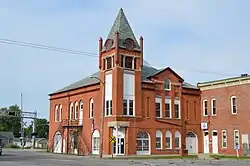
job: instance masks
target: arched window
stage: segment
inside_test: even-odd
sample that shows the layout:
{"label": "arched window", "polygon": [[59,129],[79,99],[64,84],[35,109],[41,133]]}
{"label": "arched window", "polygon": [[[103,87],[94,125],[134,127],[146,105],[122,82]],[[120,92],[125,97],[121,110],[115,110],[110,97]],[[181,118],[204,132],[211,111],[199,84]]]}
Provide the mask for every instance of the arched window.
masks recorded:
{"label": "arched window", "polygon": [[74,114],[74,106],[73,101],[70,105],[70,120],[73,120]]}
{"label": "arched window", "polygon": [[60,105],[59,110],[59,122],[63,121],[62,120],[62,105]]}
{"label": "arched window", "polygon": [[78,102],[75,102],[75,119],[77,120],[79,117],[79,108],[78,110],[79,105],[78,107]]}
{"label": "arched window", "polygon": [[171,83],[169,79],[166,79],[165,82],[165,90],[171,90]]}
{"label": "arched window", "polygon": [[178,149],[180,148],[181,144],[181,135],[179,131],[176,131],[175,134],[175,148]]}
{"label": "arched window", "polygon": [[150,140],[149,136],[147,132],[142,132],[142,131],[137,134],[136,143],[137,154],[145,155],[146,154],[150,154]]}
{"label": "arched window", "polygon": [[156,149],[162,149],[162,132],[159,130],[157,130],[156,135]]}
{"label": "arched window", "polygon": [[89,109],[90,113],[90,118],[93,118],[94,116],[94,100],[92,99],[91,98],[89,106],[90,110]]}
{"label": "arched window", "polygon": [[83,110],[83,101],[81,99],[80,104],[80,110]]}
{"label": "arched window", "polygon": [[166,149],[172,149],[172,133],[169,131],[167,131],[166,134]]}
{"label": "arched window", "polygon": [[57,104],[55,107],[55,122],[58,122],[59,120],[59,109]]}
{"label": "arched window", "polygon": [[95,130],[92,135],[92,154],[99,154],[100,142],[100,135],[98,130]]}

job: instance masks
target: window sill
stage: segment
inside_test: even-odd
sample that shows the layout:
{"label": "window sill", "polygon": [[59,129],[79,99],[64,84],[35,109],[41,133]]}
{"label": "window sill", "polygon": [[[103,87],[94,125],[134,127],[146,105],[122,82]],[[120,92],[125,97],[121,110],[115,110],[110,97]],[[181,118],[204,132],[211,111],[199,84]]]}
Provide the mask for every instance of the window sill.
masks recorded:
{"label": "window sill", "polygon": [[169,117],[164,118],[167,120],[171,120],[173,118]]}
{"label": "window sill", "polygon": [[181,120],[181,118],[173,118],[176,120]]}
{"label": "window sill", "polygon": [[156,117],[156,119],[162,119],[162,117]]}

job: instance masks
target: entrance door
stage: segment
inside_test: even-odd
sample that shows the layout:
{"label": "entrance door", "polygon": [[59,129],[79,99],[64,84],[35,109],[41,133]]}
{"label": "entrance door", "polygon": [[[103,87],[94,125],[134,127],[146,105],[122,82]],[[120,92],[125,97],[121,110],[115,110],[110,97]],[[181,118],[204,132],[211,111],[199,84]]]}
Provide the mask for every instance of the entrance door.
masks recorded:
{"label": "entrance door", "polygon": [[212,133],[212,150],[213,154],[218,154],[218,135],[216,130],[215,129]]}
{"label": "entrance door", "polygon": [[116,141],[113,145],[113,154],[116,155],[124,155],[125,153],[125,128],[118,128],[118,130],[116,133],[116,128],[114,128],[113,131],[113,135],[116,139]]}
{"label": "entrance door", "polygon": [[92,154],[97,155],[99,154],[100,142],[100,135],[98,130],[95,130],[92,135]]}
{"label": "entrance door", "polygon": [[[118,138],[117,144],[116,141],[113,145],[113,154],[118,155],[124,155],[125,151],[125,139],[123,138]],[[117,148],[116,147],[117,145]],[[117,150],[117,153],[116,151]]]}
{"label": "entrance door", "polygon": [[204,143],[204,153],[209,153],[209,135],[208,131],[204,131],[204,139],[203,137]]}
{"label": "entrance door", "polygon": [[55,136],[54,137],[54,151],[52,152],[57,153],[62,153],[62,137],[60,133],[61,132],[56,132]]}
{"label": "entrance door", "polygon": [[186,147],[188,151],[188,154],[197,154],[198,152],[197,142],[197,138],[196,136],[193,132],[189,132],[186,137]]}

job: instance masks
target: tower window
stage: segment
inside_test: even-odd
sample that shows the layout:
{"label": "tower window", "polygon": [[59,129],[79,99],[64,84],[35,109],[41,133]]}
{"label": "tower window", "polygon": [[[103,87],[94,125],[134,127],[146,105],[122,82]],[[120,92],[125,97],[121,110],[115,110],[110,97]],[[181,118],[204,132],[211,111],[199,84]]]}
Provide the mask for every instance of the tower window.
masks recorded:
{"label": "tower window", "polygon": [[132,66],[133,62],[133,57],[125,57],[125,68],[133,69],[132,68],[133,64]]}
{"label": "tower window", "polygon": [[136,60],[138,59],[134,58],[134,69],[136,69]]}
{"label": "tower window", "polygon": [[107,60],[107,69],[111,69],[112,67],[112,57],[108,57]]}
{"label": "tower window", "polygon": [[124,67],[124,56],[122,54],[121,59],[121,67]]}

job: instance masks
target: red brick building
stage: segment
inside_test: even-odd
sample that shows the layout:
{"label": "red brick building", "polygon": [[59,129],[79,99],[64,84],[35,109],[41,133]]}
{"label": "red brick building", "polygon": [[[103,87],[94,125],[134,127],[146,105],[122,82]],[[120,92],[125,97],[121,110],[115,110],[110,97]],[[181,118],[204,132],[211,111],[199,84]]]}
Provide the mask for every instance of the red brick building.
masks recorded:
{"label": "red brick building", "polygon": [[250,136],[249,138],[250,130],[249,131],[250,120],[250,107],[247,105],[250,100],[249,92],[250,88],[250,75],[242,75],[239,77],[237,77],[220,80],[212,81],[210,82],[198,83],[198,87],[200,88],[201,92],[201,97],[202,103],[201,107],[202,113],[202,122],[208,123],[207,130],[204,130],[203,135],[203,153],[236,155],[236,151],[235,149],[238,145],[239,149],[239,154],[242,155],[245,153],[248,153]]}
{"label": "red brick building", "polygon": [[[200,90],[196,87],[187,83],[176,73],[171,68],[157,69],[146,63],[143,59],[143,39],[141,36],[138,43],[122,9],[118,13],[115,21],[105,42],[100,37],[99,44],[99,71],[50,95],[50,119],[49,146],[52,151],[56,153],[100,154],[102,146],[103,147],[102,154],[129,155],[162,154],[182,154],[187,147],[189,153],[195,153],[202,152],[202,141],[197,139],[202,137],[200,109]],[[112,149],[111,138],[114,138],[115,142]],[[104,113],[103,124],[102,121],[102,111]]]}

